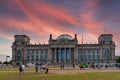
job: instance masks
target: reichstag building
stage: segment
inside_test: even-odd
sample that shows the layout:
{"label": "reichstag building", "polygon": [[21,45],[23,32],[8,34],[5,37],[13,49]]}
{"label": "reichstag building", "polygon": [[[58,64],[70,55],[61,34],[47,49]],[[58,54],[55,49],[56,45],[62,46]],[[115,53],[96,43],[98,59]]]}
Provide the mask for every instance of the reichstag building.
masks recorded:
{"label": "reichstag building", "polygon": [[70,64],[85,63],[93,63],[97,62],[101,63],[106,62],[113,62],[115,58],[115,43],[113,41],[113,35],[111,34],[101,34],[98,38],[98,43],[94,44],[83,44],[82,41],[79,45],[78,42],[77,36],[75,33],[74,37],[71,36],[67,34],[62,34],[55,39],[52,38],[52,34],[50,34],[48,42],[48,44],[31,44],[30,41],[30,37],[26,35],[15,35],[14,38],[14,42],[12,44],[12,64],[15,66],[21,64],[25,64],[25,65],[29,63],[33,64],[37,63],[41,63],[58,64],[62,63],[66,64]]}

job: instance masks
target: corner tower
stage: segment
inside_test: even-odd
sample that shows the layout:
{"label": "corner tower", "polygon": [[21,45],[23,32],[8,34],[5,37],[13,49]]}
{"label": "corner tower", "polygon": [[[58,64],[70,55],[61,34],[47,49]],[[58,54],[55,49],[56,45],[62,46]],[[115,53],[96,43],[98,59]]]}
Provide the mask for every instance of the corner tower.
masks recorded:
{"label": "corner tower", "polygon": [[14,38],[14,42],[12,44],[12,64],[15,66],[21,64],[25,64],[25,49],[26,45],[30,43],[30,38],[28,36],[24,35],[15,35]]}
{"label": "corner tower", "polygon": [[98,39],[98,43],[100,44],[102,52],[101,51],[102,55],[101,58],[102,56],[102,61],[105,62],[109,62],[114,61],[115,57],[115,43],[113,41],[113,35],[111,34],[101,34]]}

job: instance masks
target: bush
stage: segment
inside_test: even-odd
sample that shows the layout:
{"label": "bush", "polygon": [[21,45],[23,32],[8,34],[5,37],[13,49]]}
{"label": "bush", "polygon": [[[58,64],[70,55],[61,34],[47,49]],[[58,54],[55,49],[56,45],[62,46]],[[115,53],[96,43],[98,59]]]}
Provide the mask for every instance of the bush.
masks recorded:
{"label": "bush", "polygon": [[1,64],[2,64],[1,60],[0,63]]}
{"label": "bush", "polygon": [[120,63],[120,56],[117,60],[116,58],[116,62],[119,63]]}
{"label": "bush", "polygon": [[88,67],[90,65],[86,63],[83,63],[82,66],[84,68]]}
{"label": "bush", "polygon": [[6,61],[2,63],[8,65],[10,63]]}

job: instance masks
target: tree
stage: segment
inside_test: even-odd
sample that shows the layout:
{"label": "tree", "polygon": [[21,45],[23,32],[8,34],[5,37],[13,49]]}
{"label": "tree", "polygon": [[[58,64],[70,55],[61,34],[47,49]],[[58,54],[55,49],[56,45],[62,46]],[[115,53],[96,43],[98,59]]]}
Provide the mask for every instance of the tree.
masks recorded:
{"label": "tree", "polygon": [[2,63],[8,65],[10,63],[6,61]]}
{"label": "tree", "polygon": [[120,56],[117,60],[116,58],[116,62],[119,63],[120,63]]}
{"label": "tree", "polygon": [[0,63],[1,64],[2,64],[1,60]]}

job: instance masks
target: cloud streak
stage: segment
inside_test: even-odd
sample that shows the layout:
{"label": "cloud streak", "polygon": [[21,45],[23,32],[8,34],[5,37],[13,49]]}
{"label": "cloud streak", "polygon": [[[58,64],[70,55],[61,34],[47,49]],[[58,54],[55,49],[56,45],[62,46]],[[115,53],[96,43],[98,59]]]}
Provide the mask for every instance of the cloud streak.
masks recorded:
{"label": "cloud streak", "polygon": [[[10,41],[13,41],[13,36],[16,34],[21,34],[23,29],[23,33],[31,37],[32,39],[32,43],[38,42],[38,41],[43,43],[45,42],[47,43],[48,42],[49,34],[53,34],[53,37],[56,38],[61,34],[65,33],[68,34],[72,35],[74,38],[74,34],[77,33],[78,35],[78,39],[80,44],[81,42],[81,37],[82,33],[84,36],[84,40],[85,44],[87,41],[88,43],[93,42],[97,42],[97,39],[100,34],[104,33],[105,26],[108,29],[110,29],[109,32],[114,34],[116,45],[119,46],[119,27],[120,23],[118,22],[120,21],[119,14],[120,13],[119,6],[120,8],[118,1],[116,0],[117,1],[110,0],[108,3],[108,0],[105,1],[101,0],[76,0],[76,2],[74,1],[64,1],[64,3],[59,0],[58,2],[54,2],[54,0],[46,1],[48,0],[16,0],[8,1],[10,0],[4,1],[6,0],[1,0],[0,5],[1,3],[0,7],[1,11],[0,12],[0,37],[4,38]],[[117,55],[120,49],[117,49]],[[5,42],[1,40],[1,42],[3,42],[4,43]],[[72,4],[72,8],[71,6]],[[111,11],[112,9],[112,13]]]}

